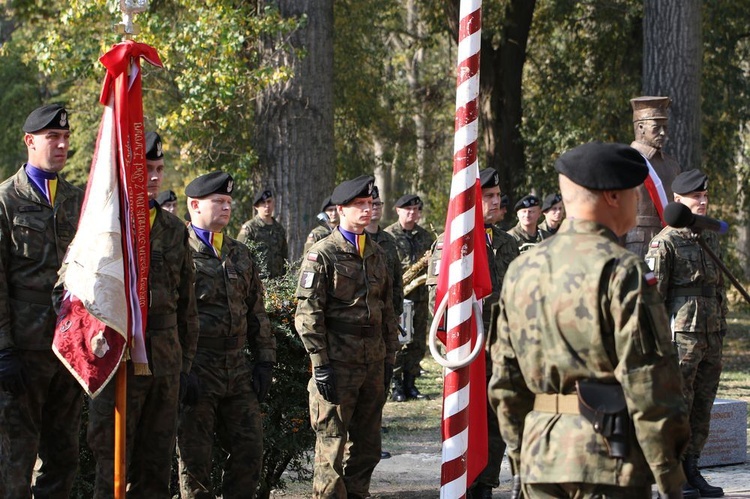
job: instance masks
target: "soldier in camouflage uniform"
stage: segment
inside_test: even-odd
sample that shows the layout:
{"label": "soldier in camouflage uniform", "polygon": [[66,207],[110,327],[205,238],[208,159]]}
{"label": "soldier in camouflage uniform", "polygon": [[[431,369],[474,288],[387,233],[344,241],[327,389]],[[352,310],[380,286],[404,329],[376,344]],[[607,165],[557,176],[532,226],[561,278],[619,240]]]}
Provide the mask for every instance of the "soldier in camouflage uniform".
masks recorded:
{"label": "soldier in camouflage uniform", "polygon": [[[497,303],[505,274],[509,265],[518,255],[518,248],[515,240],[495,224],[500,221],[504,213],[501,209],[502,197],[499,185],[499,175],[492,167],[480,171],[480,182],[482,189],[482,205],[487,255],[492,286],[492,294],[483,300],[483,318],[487,349],[486,354],[487,382],[491,375],[491,363],[488,350],[491,343],[490,330],[490,321],[492,305]],[[499,477],[505,446],[500,434],[496,416],[491,406],[487,403],[488,415],[488,464],[471,486],[466,499],[484,499],[491,498],[493,489],[499,485]],[[444,238],[443,232],[433,245],[429,263],[427,284],[429,292],[430,309],[435,310],[437,278],[440,268]]]}
{"label": "soldier in camouflage uniform", "polygon": [[308,235],[304,246],[303,253],[306,253],[314,243],[330,235],[332,231],[339,223],[339,215],[336,210],[336,206],[332,204],[329,195],[322,204],[320,212],[317,217],[318,224]]}
{"label": "soldier in camouflage uniform", "polygon": [[[185,224],[175,216],[161,209],[156,200],[163,177],[164,162],[161,139],[154,131],[146,135],[146,163],[148,171],[147,187],[151,205],[149,297],[146,343],[150,373],[136,373],[132,362],[127,362],[127,468],[128,498],[170,499],[170,472],[175,443],[179,399],[185,390],[198,339],[198,321],[193,287],[194,271]],[[95,499],[113,498],[114,484],[114,421],[115,383],[109,383],[98,396],[90,401],[87,441],[96,460]]]}
{"label": "soldier in camouflage uniform", "polygon": [[275,200],[271,190],[266,189],[257,193],[253,201],[253,205],[257,215],[252,219],[244,223],[237,237],[238,241],[245,244],[249,241],[257,242],[257,257],[256,262],[265,262],[259,266],[265,265],[267,271],[261,273],[261,277],[269,277],[273,278],[282,276],[286,271],[286,265],[289,255],[285,228],[273,217],[275,209]]}
{"label": "soldier in camouflage uniform", "polygon": [[[426,352],[427,333],[429,324],[428,291],[426,286],[419,286],[403,298],[413,301],[413,332],[411,341],[402,346],[397,356],[394,374],[392,400],[401,401],[411,399],[423,399],[424,397],[415,386],[415,380],[420,374],[420,363]],[[384,230],[393,236],[398,248],[398,257],[401,263],[402,273],[406,271],[426,255],[434,241],[434,237],[417,223],[420,217],[423,204],[418,195],[408,194],[398,199],[395,205],[399,220]]]}
{"label": "soldier in camouflage uniform", "polygon": [[538,220],[541,214],[541,211],[539,199],[533,195],[527,195],[520,199],[516,204],[514,209],[519,220],[518,224],[507,232],[516,240],[520,253],[524,253],[545,239],[551,237],[550,233],[538,227]]}
{"label": "soldier in camouflage uniform", "polygon": [[[727,329],[726,317],[727,307],[723,277],[719,267],[697,242],[697,238],[702,238],[715,255],[721,256],[717,233],[713,232],[694,233],[690,228],[677,229],[667,226],[651,241],[646,261],[658,280],[657,288],[665,302],[674,340],[677,345],[684,385],[684,393],[690,414],[691,438],[683,464],[688,484],[699,491],[701,497],[723,497],[723,488],[709,485],[698,470],[697,463],[709,433],[711,411],[718,387],[722,366],[722,342]],[[688,207],[694,214],[705,216],[708,206],[708,177],[698,169],[679,174],[672,184],[675,201]]]}
{"label": "soldier in camouflage uniform", "polygon": [[[660,97],[645,96],[636,98],[630,100],[633,111],[633,122],[635,139],[630,145],[641,153],[650,163],[661,182],[667,200],[671,200],[673,196],[671,189],[672,182],[681,171],[680,166],[675,159],[664,152],[663,147],[666,143],[668,131],[668,115],[667,111],[671,103],[670,97]],[[639,190],[640,196],[638,206],[638,215],[635,227],[628,232],[624,238],[625,247],[643,258],[647,252],[649,243],[654,236],[662,229],[663,225],[652,198],[645,186],[641,186]]]}
{"label": "soldier in camouflage uniform", "polygon": [[551,235],[555,235],[558,230],[562,221],[565,217],[565,210],[562,202],[562,198],[559,193],[554,193],[546,196],[542,204],[541,211],[545,218],[543,222],[539,225],[539,229],[547,232]]}
{"label": "soldier in camouflage uniform", "polygon": [[[568,216],[557,235],[512,262],[503,284],[492,348],[493,375],[489,387],[490,400],[495,408],[514,472],[520,475],[525,499],[560,497],[650,499],[654,477],[660,491],[671,499],[681,498],[685,477],[680,460],[690,435],[679,369],[664,308],[653,276],[641,258],[618,245],[618,238],[635,224],[638,188],[649,172],[642,156],[627,145],[592,142],[565,152],[555,164]],[[617,426],[607,417],[595,432],[593,421],[580,412],[579,396],[605,411],[604,405],[589,399],[589,387],[620,400]],[[598,433],[612,428],[610,441]]]}
{"label": "soldier in camouflage uniform", "polygon": [[[214,172],[196,178],[186,187],[191,223],[189,230],[193,261],[196,267],[195,290],[200,322],[200,337],[190,376],[190,389],[183,402],[178,429],[180,487],[182,499],[216,497],[212,487],[212,465],[214,433],[228,457],[224,465],[221,496],[225,499],[254,498],[262,469],[263,451],[262,419],[260,406],[271,386],[273,364],[276,360],[275,342],[264,306],[262,284],[247,246],[221,234],[230,220],[233,185],[232,176],[222,172]],[[255,363],[252,369],[244,351],[246,339],[255,358]]]}
{"label": "soldier in camouflage uniform", "polygon": [[[67,112],[61,105],[47,105],[32,111],[24,125],[24,141],[28,150],[28,161],[0,187],[0,387],[0,496],[10,498],[43,497],[69,497],[78,464],[78,431],[82,402],[82,389],[51,350],[56,320],[51,295],[63,257],[76,232],[84,192],[65,181],[58,173],[65,167],[70,135]],[[32,474],[38,453],[42,466]]]}
{"label": "soldier in camouflage uniform", "polygon": [[382,410],[398,347],[397,319],[393,310],[392,285],[384,252],[364,231],[371,218],[373,177],[363,176],[342,183],[334,190],[331,201],[337,205],[341,223],[330,236],[313,245],[303,258],[297,291],[298,304],[295,319],[296,329],[310,357],[313,368],[313,376],[309,383],[311,423],[316,436],[313,488],[313,498],[358,499],[368,497],[372,472],[380,459]]}

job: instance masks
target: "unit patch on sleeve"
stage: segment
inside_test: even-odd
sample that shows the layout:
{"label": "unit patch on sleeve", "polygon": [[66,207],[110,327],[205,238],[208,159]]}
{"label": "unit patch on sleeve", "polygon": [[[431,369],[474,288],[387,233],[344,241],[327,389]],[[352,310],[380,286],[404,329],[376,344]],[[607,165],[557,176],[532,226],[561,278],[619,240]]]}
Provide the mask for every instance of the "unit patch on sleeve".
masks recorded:
{"label": "unit patch on sleeve", "polygon": [[310,271],[306,271],[301,274],[300,281],[300,286],[305,289],[308,289],[312,287],[314,280],[315,273]]}

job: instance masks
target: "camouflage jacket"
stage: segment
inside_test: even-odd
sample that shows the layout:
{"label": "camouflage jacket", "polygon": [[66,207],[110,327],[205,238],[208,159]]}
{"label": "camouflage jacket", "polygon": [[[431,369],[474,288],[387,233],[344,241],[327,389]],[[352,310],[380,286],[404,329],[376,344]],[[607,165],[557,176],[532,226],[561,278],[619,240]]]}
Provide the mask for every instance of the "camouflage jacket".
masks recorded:
{"label": "camouflage jacket", "polygon": [[[689,438],[689,428],[680,372],[662,301],[645,262],[619,245],[616,236],[607,228],[593,222],[567,219],[562,224],[558,234],[513,261],[506,276],[501,294],[496,336],[491,346],[493,372],[488,391],[491,404],[498,415],[501,432],[513,464],[527,483],[559,483],[576,482],[624,486],[645,486],[655,481],[662,492],[679,491],[684,480],[681,457]],[[581,378],[622,386],[631,422],[629,454],[625,459],[610,459],[604,438],[594,432],[593,425],[578,414],[559,414],[533,410],[535,394],[572,394]]]}
{"label": "camouflage jacket", "polygon": [[308,235],[303,249],[303,253],[307,253],[312,246],[312,245],[331,234],[332,230],[330,228],[320,225],[315,226]]}
{"label": "camouflage jacket", "polygon": [[403,291],[403,284],[401,264],[398,258],[398,248],[392,235],[378,227],[377,233],[368,233],[375,242],[384,250],[390,277],[391,277],[393,285],[393,298],[394,312],[396,316],[400,316],[403,311],[403,302],[404,298]]}
{"label": "camouflage jacket", "polygon": [[395,353],[399,349],[397,319],[393,311],[392,288],[384,251],[367,236],[364,257],[360,256],[355,247],[345,239],[339,230],[334,230],[331,235],[315,244],[303,257],[297,291],[298,303],[295,318],[296,329],[311,359],[313,366],[326,365],[332,360],[360,364],[385,361],[391,363],[395,362]]}
{"label": "camouflage jacket", "polygon": [[[658,281],[657,288],[665,301],[668,316],[674,331],[691,332],[717,332],[726,329],[727,302],[722,272],[717,265],[695,240],[689,228],[679,229],[666,227],[652,240],[645,261],[653,271]],[[701,237],[707,242],[709,248],[721,259],[721,254],[718,235],[707,230]]]}
{"label": "camouflage jacket", "polygon": [[286,232],[282,225],[274,219],[272,224],[266,224],[258,215],[252,219],[244,223],[236,239],[241,243],[245,244],[249,241],[255,241],[258,245],[257,250],[254,251],[256,258],[256,263],[264,262],[267,275],[272,278],[282,276],[285,272],[285,268],[289,255]]}
{"label": "camouflage jacket", "polygon": [[[425,229],[416,224],[414,230],[408,231],[404,230],[398,221],[385,228],[385,231],[394,237],[398,250],[398,257],[401,263],[402,273],[406,271],[419,260],[429,251],[435,239]],[[405,297],[415,302],[428,301],[428,293],[425,286],[419,286],[407,296]]]}
{"label": "camouflage jacket", "polygon": [[237,241],[225,236],[222,245],[222,259],[217,258],[213,250],[200,240],[190,225],[189,230],[192,256],[196,271],[195,282],[195,292],[200,322],[200,338],[214,338],[241,337],[240,341],[230,348],[240,352],[246,338],[251,351],[257,361],[276,362],[276,344],[265,309],[262,284],[248,248]]}
{"label": "camouflage jacket", "polygon": [[508,234],[515,239],[520,253],[524,253],[544,240],[549,238],[553,235],[540,227],[538,227],[536,236],[532,238],[524,231],[519,222],[518,224],[508,231]]}
{"label": "camouflage jacket", "polygon": [[66,251],[76,232],[83,196],[83,191],[58,176],[55,204],[54,209],[37,190],[29,179],[23,167],[19,171],[0,185],[0,349],[11,347],[33,350],[48,350],[51,346],[56,320],[56,314],[52,306],[52,292]]}

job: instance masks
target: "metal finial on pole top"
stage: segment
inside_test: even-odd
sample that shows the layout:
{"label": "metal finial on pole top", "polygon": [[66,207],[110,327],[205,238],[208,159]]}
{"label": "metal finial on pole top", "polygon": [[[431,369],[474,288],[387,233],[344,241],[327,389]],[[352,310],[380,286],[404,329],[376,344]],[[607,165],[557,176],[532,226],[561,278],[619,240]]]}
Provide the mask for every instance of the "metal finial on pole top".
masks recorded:
{"label": "metal finial on pole top", "polygon": [[127,38],[131,37],[139,33],[139,27],[133,23],[133,19],[136,13],[137,14],[148,10],[149,4],[148,0],[119,0],[119,6],[122,13],[122,22],[114,26],[116,30],[119,34],[123,34]]}

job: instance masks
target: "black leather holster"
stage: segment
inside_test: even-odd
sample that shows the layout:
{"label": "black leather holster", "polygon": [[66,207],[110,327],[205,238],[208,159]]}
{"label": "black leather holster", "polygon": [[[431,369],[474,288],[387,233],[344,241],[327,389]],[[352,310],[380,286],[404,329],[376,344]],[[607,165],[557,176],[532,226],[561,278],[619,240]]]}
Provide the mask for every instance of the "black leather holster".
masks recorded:
{"label": "black leather holster", "polygon": [[592,424],[594,431],[604,437],[608,450],[609,456],[615,458],[625,458],[628,454],[629,435],[631,424],[623,391],[620,384],[605,384],[590,380],[580,380],[576,382],[580,414]]}

